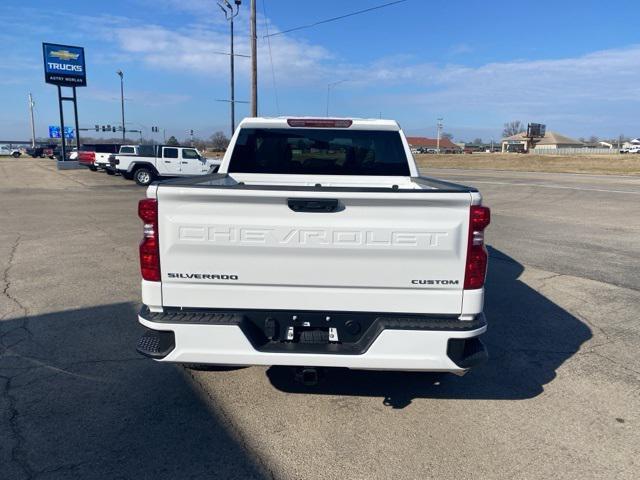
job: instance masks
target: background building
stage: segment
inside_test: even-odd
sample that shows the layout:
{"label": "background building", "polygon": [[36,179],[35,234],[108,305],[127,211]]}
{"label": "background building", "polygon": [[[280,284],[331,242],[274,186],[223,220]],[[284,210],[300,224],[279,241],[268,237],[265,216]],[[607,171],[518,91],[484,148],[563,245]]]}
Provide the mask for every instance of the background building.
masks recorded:
{"label": "background building", "polygon": [[526,132],[522,132],[502,140],[502,152],[513,152],[537,150],[537,151],[554,149],[569,148],[582,148],[586,145],[579,140],[571,138],[555,132],[547,131],[544,137],[531,140],[526,136]]}
{"label": "background building", "polygon": [[[438,140],[433,138],[421,137],[407,137],[407,140],[411,149],[438,149]],[[439,143],[440,153],[461,153],[462,149],[460,146],[454,143],[448,138],[442,137]]]}

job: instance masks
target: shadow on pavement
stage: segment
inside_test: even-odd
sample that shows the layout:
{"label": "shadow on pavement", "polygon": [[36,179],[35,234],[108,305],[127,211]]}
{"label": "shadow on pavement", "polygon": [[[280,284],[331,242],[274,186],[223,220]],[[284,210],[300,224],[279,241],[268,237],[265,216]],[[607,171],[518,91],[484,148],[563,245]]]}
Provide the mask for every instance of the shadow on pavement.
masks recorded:
{"label": "shadow on pavement", "polygon": [[42,478],[129,478],[133,479],[222,478],[261,478],[256,465],[192,387],[188,375],[180,367],[155,363],[138,355],[134,348],[139,333],[134,306],[130,304],[115,304],[106,306],[58,312],[29,318],[25,326],[23,319],[0,321],[0,473],[1,479]]}
{"label": "shadow on pavement", "polygon": [[523,270],[523,266],[500,251],[490,248],[490,268],[486,287],[485,310],[489,324],[488,332],[482,337],[489,351],[490,358],[487,364],[471,371],[463,377],[445,374],[406,372],[353,371],[346,369],[327,369],[325,379],[317,387],[308,387],[294,382],[290,369],[283,367],[272,367],[266,372],[274,387],[286,392],[382,397],[384,404],[394,408],[405,408],[415,398],[491,399],[503,400],[525,399],[534,397],[541,393],[545,385],[554,379],[558,368],[579,350],[580,346],[591,337],[591,331],[587,325],[518,279]]}

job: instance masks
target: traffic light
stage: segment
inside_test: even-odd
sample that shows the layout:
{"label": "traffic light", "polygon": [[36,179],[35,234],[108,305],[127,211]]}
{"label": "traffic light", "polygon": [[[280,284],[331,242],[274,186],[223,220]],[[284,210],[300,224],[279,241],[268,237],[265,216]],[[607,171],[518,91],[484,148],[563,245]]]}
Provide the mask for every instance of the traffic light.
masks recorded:
{"label": "traffic light", "polygon": [[103,124],[102,126],[102,132],[105,132],[106,130],[106,128]]}
{"label": "traffic light", "polygon": [[96,124],[95,127],[95,131],[98,132],[100,131],[100,126]]}
{"label": "traffic light", "polygon": [[190,135],[193,136],[194,132],[192,128],[190,131]]}
{"label": "traffic light", "polygon": [[114,134],[117,130],[115,126],[112,127],[112,131]]}

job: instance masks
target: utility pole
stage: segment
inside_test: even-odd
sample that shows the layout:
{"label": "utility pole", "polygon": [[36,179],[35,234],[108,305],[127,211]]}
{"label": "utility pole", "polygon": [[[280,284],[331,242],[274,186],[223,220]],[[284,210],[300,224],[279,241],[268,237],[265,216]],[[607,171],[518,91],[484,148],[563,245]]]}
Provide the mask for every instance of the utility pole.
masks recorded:
{"label": "utility pole", "polygon": [[235,128],[235,87],[234,78],[235,74],[234,69],[234,18],[238,15],[241,2],[241,0],[234,0],[235,5],[235,9],[228,0],[219,0],[218,5],[222,10],[230,24],[230,84],[231,96],[230,100],[231,116],[231,135],[233,135]]}
{"label": "utility pole", "polygon": [[234,16],[231,16],[230,21],[230,89],[231,111],[231,135],[233,135],[235,128],[235,83],[234,54],[234,22],[233,20]]}
{"label": "utility pole", "polygon": [[439,155],[440,151],[440,145],[441,133],[443,125],[442,123],[443,119],[444,118],[438,118],[437,121],[437,152]]}
{"label": "utility pole", "polygon": [[30,121],[32,140],[32,148],[35,148],[35,129],[34,114],[33,107],[34,109],[34,104],[33,99],[31,91],[28,95],[29,102],[30,116]]}
{"label": "utility pole", "polygon": [[250,7],[250,37],[251,49],[251,69],[252,73],[251,80],[251,117],[257,117],[258,115],[257,68],[257,42],[256,19],[256,0],[251,0]]}
{"label": "utility pole", "polygon": [[126,142],[125,138],[126,134],[125,123],[124,102],[123,81],[123,73],[121,69],[116,72],[119,77],[120,77],[121,89],[121,104],[122,126],[122,138],[124,144]]}

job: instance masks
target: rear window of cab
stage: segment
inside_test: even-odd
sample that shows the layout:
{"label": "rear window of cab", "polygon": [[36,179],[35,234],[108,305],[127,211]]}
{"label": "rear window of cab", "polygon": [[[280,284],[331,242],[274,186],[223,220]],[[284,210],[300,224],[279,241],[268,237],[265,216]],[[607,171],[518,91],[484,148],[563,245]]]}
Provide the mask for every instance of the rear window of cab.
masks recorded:
{"label": "rear window of cab", "polygon": [[276,129],[242,128],[239,133],[231,157],[228,172],[233,173],[313,174],[318,175],[365,175],[388,176],[410,176],[409,166],[400,135],[397,131],[356,130],[317,128],[288,128]]}

